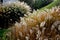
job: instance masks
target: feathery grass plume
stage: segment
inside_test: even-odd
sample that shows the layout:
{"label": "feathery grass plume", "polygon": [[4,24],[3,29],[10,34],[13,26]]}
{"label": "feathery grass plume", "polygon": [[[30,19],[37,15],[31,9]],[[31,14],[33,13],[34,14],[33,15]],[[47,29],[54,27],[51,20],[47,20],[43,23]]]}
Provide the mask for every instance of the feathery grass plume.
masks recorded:
{"label": "feathery grass plume", "polygon": [[[13,27],[10,33],[7,33],[7,38],[11,38],[9,39],[13,40],[11,39],[16,40],[60,40],[60,6],[56,7],[54,7],[51,9],[42,10],[42,11],[37,10],[37,13],[35,10],[32,15],[31,13],[29,16],[22,18],[21,16],[21,22],[19,23],[16,22],[15,27],[14,25],[14,29]],[[11,37],[11,35],[12,35],[12,36]]]}
{"label": "feathery grass plume", "polygon": [[8,28],[9,28],[9,26],[13,25],[16,21],[19,22],[20,22],[20,17],[23,17],[25,13],[26,14],[27,14],[31,12],[31,9],[26,3],[17,1],[15,2],[11,2],[13,3],[7,2],[4,4],[3,3],[1,7],[0,5],[0,27],[1,29]]}

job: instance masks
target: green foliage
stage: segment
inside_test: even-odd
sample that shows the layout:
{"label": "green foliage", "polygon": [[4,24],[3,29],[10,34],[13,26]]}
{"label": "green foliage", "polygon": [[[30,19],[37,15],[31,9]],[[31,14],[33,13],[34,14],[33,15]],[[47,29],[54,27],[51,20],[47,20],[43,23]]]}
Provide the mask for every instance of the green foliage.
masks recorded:
{"label": "green foliage", "polygon": [[54,0],[53,2],[46,6],[40,9],[40,10],[44,10],[45,8],[49,9],[56,6],[60,6],[60,0]]}
{"label": "green foliage", "polygon": [[54,0],[21,0],[19,1],[24,1],[28,4],[34,9],[38,9],[47,5],[53,1]]}
{"label": "green foliage", "polygon": [[0,40],[6,40],[6,33],[7,33],[11,30],[7,29],[4,29],[0,30]]}
{"label": "green foliage", "polygon": [[51,0],[35,0],[35,3],[33,5],[35,9],[38,9],[43,7],[47,5],[53,1]]}

